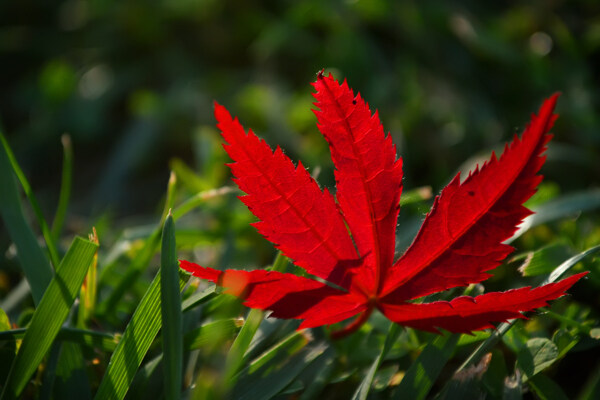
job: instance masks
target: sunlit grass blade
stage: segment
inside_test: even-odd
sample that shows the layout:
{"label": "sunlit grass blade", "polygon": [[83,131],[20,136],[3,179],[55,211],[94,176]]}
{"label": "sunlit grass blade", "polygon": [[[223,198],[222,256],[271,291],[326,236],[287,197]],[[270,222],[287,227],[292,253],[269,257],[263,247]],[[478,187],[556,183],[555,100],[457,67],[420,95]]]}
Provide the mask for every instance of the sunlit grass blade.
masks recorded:
{"label": "sunlit grass blade", "polygon": [[180,398],[181,393],[183,358],[183,346],[181,296],[179,284],[179,267],[176,252],[175,227],[170,211],[164,225],[162,236],[161,259],[161,311],[163,324],[162,329],[162,343],[164,358],[163,363],[165,382],[165,398],[176,400]]}
{"label": "sunlit grass blade", "polygon": [[554,270],[557,260],[565,259],[572,255],[572,252],[569,246],[564,243],[556,242],[534,251],[523,253],[510,260],[510,262],[522,262],[522,264],[519,268],[519,272],[526,277],[531,276],[546,275],[550,273]]}
{"label": "sunlit grass blade", "polygon": [[279,342],[271,347],[253,360],[244,372],[248,374],[256,373],[260,369],[264,367],[269,363],[275,361],[278,359],[286,358],[294,354],[308,344],[309,340],[309,336],[305,335],[298,331],[294,331]]}
{"label": "sunlit grass blade", "polygon": [[184,312],[204,303],[209,300],[216,295],[216,285],[213,285],[206,289],[201,292],[197,292],[193,294],[187,298],[182,302],[182,311]]}
{"label": "sunlit grass blade", "polygon": [[210,188],[211,183],[206,179],[199,175],[193,170],[185,164],[180,158],[175,158],[170,161],[170,167],[172,171],[174,171],[179,181],[191,192],[201,192],[206,190]]}
{"label": "sunlit grass blade", "polygon": [[[77,326],[80,328],[86,328],[89,320],[93,316],[96,302],[97,280],[97,273],[98,255],[96,251],[92,263],[89,268],[81,288],[80,295],[80,300],[78,309]],[[90,241],[98,245],[99,245],[99,241],[95,227],[93,228],[93,232],[89,237]]]}
{"label": "sunlit grass blade", "polygon": [[[0,161],[3,164],[8,160],[24,191],[28,199],[35,214],[43,236],[46,243],[51,262],[54,267],[58,266],[60,262],[60,259],[49,227],[44,217],[38,202],[28,181],[20,167],[10,147],[3,134],[0,131],[0,140],[4,149],[2,157],[6,156],[6,160]],[[0,169],[7,168],[4,164]]]}
{"label": "sunlit grass blade", "polygon": [[444,334],[446,335],[436,337],[431,343],[427,344],[423,350],[407,371],[395,392],[393,399],[425,399],[443,368],[452,356],[458,342],[460,335],[456,334]]}
{"label": "sunlit grass blade", "polygon": [[387,334],[384,345],[375,361],[374,361],[367,374],[363,379],[353,396],[353,400],[366,400],[372,385],[376,373],[387,354],[394,343],[397,339],[402,329],[400,325],[392,323]]}
{"label": "sunlit grass blade", "polygon": [[575,265],[581,261],[588,256],[600,251],[600,245],[597,245],[586,250],[570,258],[557,267],[542,284],[543,285],[557,281],[562,275]]}
{"label": "sunlit grass blade", "polygon": [[56,242],[59,238],[60,234],[64,225],[67,209],[71,191],[73,163],[73,153],[71,140],[69,135],[66,134],[61,137],[61,141],[63,146],[63,156],[62,175],[60,191],[57,207],[51,228],[51,234]]}
{"label": "sunlit grass blade", "polygon": [[410,190],[403,191],[400,201],[400,205],[403,206],[431,199],[433,195],[432,192],[432,188],[429,186],[421,186],[423,187],[418,187],[414,189]]}
{"label": "sunlit grass blade", "polygon": [[[460,372],[470,365],[479,361],[480,358],[489,351],[512,326],[514,323],[514,319],[513,321],[505,322],[498,325],[497,329],[493,331],[489,338],[482,343],[465,361],[456,372]],[[586,257],[600,250],[600,244],[580,253],[570,258],[557,267],[542,284],[543,285],[557,281],[564,273]]]}
{"label": "sunlit grass blade", "polygon": [[[7,147],[3,145],[0,149],[0,213],[10,236],[16,247],[21,267],[30,287],[35,304],[39,304],[45,291],[53,276],[53,272],[46,256],[40,247],[34,234],[25,217],[21,202],[18,188],[15,181]],[[1,140],[5,143],[4,138],[0,133]]]}
{"label": "sunlit grass blade", "polygon": [[76,238],[58,268],[55,276],[50,283],[32,318],[18,353],[14,361],[2,394],[2,400],[18,398],[23,389],[49,349],[64,322],[77,295],[86,272],[98,247],[93,243],[80,238]]}
{"label": "sunlit grass blade", "polygon": [[[112,355],[95,397],[98,400],[108,399],[115,400],[120,400],[124,398],[137,370],[161,327],[162,322],[161,313],[161,304],[160,285],[161,279],[159,271],[144,295],[126,328],[120,341]],[[181,290],[189,277],[180,275],[179,285]]]}
{"label": "sunlit grass blade", "polygon": [[208,200],[217,197],[226,195],[232,193],[237,193],[241,191],[237,188],[225,186],[224,187],[202,191],[191,197],[178,206],[173,210],[173,215],[176,220],[199,206]]}

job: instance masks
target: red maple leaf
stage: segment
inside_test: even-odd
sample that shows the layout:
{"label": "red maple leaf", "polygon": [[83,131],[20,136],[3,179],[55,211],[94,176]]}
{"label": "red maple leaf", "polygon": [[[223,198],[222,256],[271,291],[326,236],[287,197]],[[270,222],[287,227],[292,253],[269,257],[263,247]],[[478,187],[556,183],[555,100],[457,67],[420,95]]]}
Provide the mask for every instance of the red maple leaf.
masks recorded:
{"label": "red maple leaf", "polygon": [[411,301],[439,291],[483,281],[492,275],[487,272],[497,266],[514,249],[503,242],[512,236],[523,219],[532,212],[522,205],[535,191],[542,178],[538,173],[546,157],[542,155],[551,136],[549,132],[557,116],[553,111],[558,95],[554,95],[545,101],[520,138],[516,136],[498,159],[493,152],[490,160],[470,173],[461,183],[460,173],[441,191],[412,244],[398,260],[394,262],[395,235],[402,184],[402,165],[390,136],[385,134],[377,114],[372,114],[367,103],[345,83],[341,84],[320,72],[315,83],[318,127],[328,142],[334,164],[337,187],[335,197],[326,189],[322,191],[300,162],[296,167],[278,146],[274,151],[250,130],[247,134],[237,119],[233,119],[224,107],[215,102],[215,116],[225,141],[224,148],[234,161],[230,166],[237,184],[247,195],[240,198],[259,219],[254,226],[286,256],[315,278],[264,270],[216,270],[182,260],[181,267],[198,277],[215,282],[232,294],[243,298],[245,306],[272,311],[271,317],[302,319],[299,329],[332,324],[357,316],[355,320],[333,335],[338,337],[352,332],[365,322],[374,309],[378,309],[391,321],[419,329],[436,332],[438,328],[463,333],[494,327],[493,322],[525,317],[522,313],[544,305],[564,294],[584,273],[533,289],[529,287],[428,303],[418,303]]}

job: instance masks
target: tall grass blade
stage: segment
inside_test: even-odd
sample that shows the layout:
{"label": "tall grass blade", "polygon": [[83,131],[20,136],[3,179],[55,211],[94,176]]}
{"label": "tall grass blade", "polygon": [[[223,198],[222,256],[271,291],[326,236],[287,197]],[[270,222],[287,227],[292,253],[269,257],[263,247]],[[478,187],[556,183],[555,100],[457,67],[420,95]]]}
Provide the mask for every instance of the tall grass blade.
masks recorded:
{"label": "tall grass blade", "polygon": [[[28,281],[35,304],[39,304],[45,291],[53,276],[53,271],[48,261],[24,215],[18,188],[14,178],[13,171],[10,161],[10,154],[5,144],[0,150],[0,212],[6,228],[17,249],[17,254],[24,274]],[[0,134],[0,139],[5,143],[4,137]]]}
{"label": "tall grass blade", "polygon": [[164,225],[162,236],[161,261],[161,309],[163,325],[162,330],[162,344],[164,356],[163,364],[165,381],[165,398],[175,400],[179,399],[181,394],[183,358],[182,310],[178,271],[179,267],[176,252],[175,227],[172,214],[169,212]]}
{"label": "tall grass blade", "polygon": [[72,182],[73,160],[73,151],[70,136],[65,134],[60,138],[63,146],[63,160],[61,184],[59,198],[55,214],[51,228],[51,233],[54,240],[58,241],[61,232],[64,225],[68,204],[70,197]]}
{"label": "tall grass blade", "polygon": [[[51,262],[54,267],[58,267],[60,260],[53,237],[39,205],[31,187],[28,181],[20,167],[10,147],[3,134],[0,131],[0,140],[4,149],[3,154],[6,158],[6,160],[0,162],[4,163],[8,160],[24,191],[28,199],[35,214],[43,236],[46,243]],[[7,166],[1,166],[0,169],[4,169]]]}

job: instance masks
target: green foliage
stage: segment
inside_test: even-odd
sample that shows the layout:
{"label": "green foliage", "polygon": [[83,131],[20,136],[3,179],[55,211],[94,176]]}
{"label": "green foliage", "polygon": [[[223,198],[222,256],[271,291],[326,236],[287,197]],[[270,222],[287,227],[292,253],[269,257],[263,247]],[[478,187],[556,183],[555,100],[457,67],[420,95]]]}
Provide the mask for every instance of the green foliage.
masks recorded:
{"label": "green foliage", "polygon": [[[596,2],[511,3],[449,2],[321,1],[282,2],[164,1],[149,6],[134,2],[67,1],[59,2],[0,3],[0,121],[3,131],[0,161],[0,388],[5,398],[213,398],[286,399],[480,398],[596,399],[600,397],[600,276],[599,117],[598,110],[600,23],[592,17],[600,12]],[[469,169],[482,158],[466,159],[476,151],[495,148],[521,127],[541,99],[560,89],[559,118],[544,170],[545,183],[529,204],[535,212],[510,241],[517,251],[486,283],[485,291],[540,284],[573,272],[592,271],[566,295],[523,321],[500,325],[496,331],[438,336],[399,327],[374,314],[363,328],[343,340],[331,341],[325,328],[296,332],[297,322],[273,320],[196,279],[174,275],[177,258],[223,267],[293,269],[249,224],[255,220],[235,197],[241,194],[230,182],[220,139],[213,126],[212,101],[217,98],[270,143],[279,143],[293,159],[302,159],[325,187],[332,187],[334,179],[324,140],[316,133],[309,83],[323,66],[350,80],[379,112],[403,157],[406,180],[398,231],[399,252],[411,242],[436,193],[458,169]],[[93,243],[74,237],[92,232],[97,230]],[[481,284],[468,289],[479,294]]]}
{"label": "green foliage", "polygon": [[84,240],[80,238],[76,238],[57,269],[33,315],[13,363],[2,392],[2,399],[18,398],[25,387],[31,376],[40,363],[52,344],[56,335],[68,314],[80,288],[97,248],[95,244]]}
{"label": "green foliage", "polygon": [[[180,168],[184,176],[171,174],[159,226],[124,230],[95,258],[96,245],[76,238],[75,244],[86,243],[90,250],[85,261],[71,262],[73,249],[63,259],[79,272],[68,271],[70,297],[63,300],[52,283],[45,295],[60,302],[47,306],[43,299],[24,328],[4,327],[0,334],[3,354],[12,360],[14,372],[5,371],[5,397],[14,397],[23,391],[46,398],[75,395],[98,398],[152,397],[163,392],[170,398],[280,398],[291,395],[308,398],[426,398],[437,393],[440,398],[461,398],[481,395],[519,398],[526,387],[541,398],[562,398],[578,391],[561,380],[561,364],[582,355],[579,349],[597,349],[597,320],[589,301],[561,300],[527,322],[501,324],[496,332],[471,335],[432,335],[399,327],[376,315],[358,332],[336,343],[329,339],[326,328],[297,333],[297,322],[265,319],[264,313],[255,310],[246,312],[239,302],[227,296],[215,296],[216,288],[194,280],[185,288],[188,278],[176,270],[178,253],[200,249],[208,257],[226,260],[232,255],[256,259],[260,255],[246,226],[251,220],[229,200],[236,191],[226,187],[190,194],[187,189],[201,181],[189,167]],[[534,246],[529,253],[518,254],[504,266],[506,270],[521,262],[523,278],[498,274],[496,280],[545,278],[545,282],[555,281],[571,269],[582,270],[580,262],[591,262],[600,245],[582,251],[577,248],[589,243],[579,230],[598,229],[587,225],[571,227],[569,237],[559,228],[585,200],[585,196],[556,197],[561,205],[549,220],[526,224],[518,241]],[[407,213],[418,219],[421,207],[432,199],[428,188],[409,189],[402,205]],[[596,374],[591,373],[582,396],[589,399],[597,393]],[[76,294],[80,292],[79,311],[61,327]],[[152,259],[160,250],[162,267],[150,283]],[[277,254],[272,269],[284,272],[290,265],[283,255]],[[44,368],[39,385],[27,384],[32,373],[41,364]],[[27,307],[12,306],[11,313],[26,321]],[[89,377],[90,360],[97,362],[100,373]],[[231,243],[224,220],[240,238]],[[193,220],[217,230],[189,228]],[[56,279],[60,279],[67,270],[60,267]],[[552,207],[543,202],[534,207],[541,209]],[[506,365],[509,359],[516,360],[513,369]],[[90,272],[100,267],[98,278]],[[594,219],[590,213],[581,222]],[[479,291],[477,285],[467,290]]]}

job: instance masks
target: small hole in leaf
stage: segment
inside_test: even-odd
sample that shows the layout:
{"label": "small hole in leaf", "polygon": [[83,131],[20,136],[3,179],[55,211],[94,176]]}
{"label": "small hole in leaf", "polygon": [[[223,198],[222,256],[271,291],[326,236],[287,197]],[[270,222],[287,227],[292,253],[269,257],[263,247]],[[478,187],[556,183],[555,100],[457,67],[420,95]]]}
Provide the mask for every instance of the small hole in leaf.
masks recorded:
{"label": "small hole in leaf", "polygon": [[474,196],[475,195],[474,191],[468,191],[468,195],[470,196]]}
{"label": "small hole in leaf", "polygon": [[354,98],[352,102],[355,106],[357,103],[356,98],[355,100]]}

